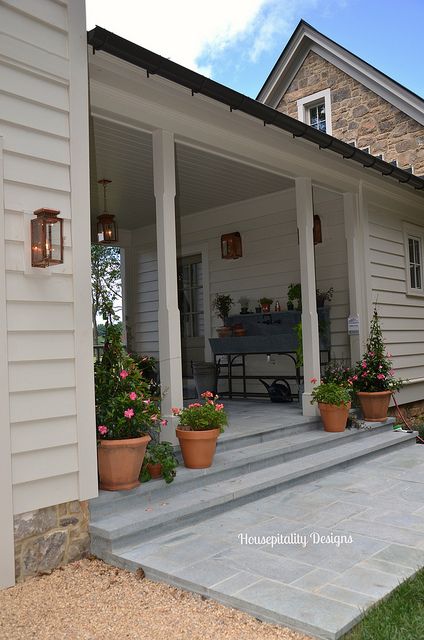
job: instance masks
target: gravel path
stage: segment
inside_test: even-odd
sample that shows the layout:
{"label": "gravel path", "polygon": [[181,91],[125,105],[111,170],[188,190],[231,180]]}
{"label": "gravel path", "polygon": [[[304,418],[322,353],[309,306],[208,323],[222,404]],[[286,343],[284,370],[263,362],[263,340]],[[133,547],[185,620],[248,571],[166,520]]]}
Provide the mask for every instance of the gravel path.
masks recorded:
{"label": "gravel path", "polygon": [[70,564],[47,575],[31,579],[12,588],[0,592],[0,640],[149,640],[310,640],[304,635],[269,624],[262,623],[250,616],[194,594],[145,579],[141,579],[135,574],[111,567],[98,560],[86,560]]}

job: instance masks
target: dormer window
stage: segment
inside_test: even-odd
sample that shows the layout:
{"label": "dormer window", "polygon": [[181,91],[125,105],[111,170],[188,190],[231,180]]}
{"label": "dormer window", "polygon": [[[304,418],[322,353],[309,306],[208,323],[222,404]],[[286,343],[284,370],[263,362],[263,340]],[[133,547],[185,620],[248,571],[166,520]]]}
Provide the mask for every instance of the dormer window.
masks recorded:
{"label": "dormer window", "polygon": [[298,119],[322,132],[332,135],[331,112],[331,102],[330,89],[326,89],[316,93],[297,100],[298,114]]}

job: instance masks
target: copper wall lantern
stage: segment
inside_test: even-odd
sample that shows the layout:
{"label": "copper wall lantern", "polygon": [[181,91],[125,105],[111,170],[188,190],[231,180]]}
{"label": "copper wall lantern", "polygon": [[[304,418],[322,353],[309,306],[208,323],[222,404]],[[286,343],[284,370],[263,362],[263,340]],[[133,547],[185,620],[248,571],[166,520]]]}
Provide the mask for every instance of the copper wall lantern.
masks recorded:
{"label": "copper wall lantern", "polygon": [[221,254],[223,259],[237,259],[242,257],[242,243],[241,236],[239,232],[232,233],[221,235]]}
{"label": "copper wall lantern", "polygon": [[32,267],[46,267],[63,263],[63,219],[58,218],[59,210],[41,208],[33,212],[37,218],[31,220],[31,261]]}
{"label": "copper wall lantern", "polygon": [[103,185],[104,195],[104,211],[102,215],[97,216],[97,238],[99,243],[104,244],[113,243],[117,241],[117,227],[115,221],[115,216],[107,211],[106,194],[106,187],[113,181],[106,179],[102,179],[97,182]]}

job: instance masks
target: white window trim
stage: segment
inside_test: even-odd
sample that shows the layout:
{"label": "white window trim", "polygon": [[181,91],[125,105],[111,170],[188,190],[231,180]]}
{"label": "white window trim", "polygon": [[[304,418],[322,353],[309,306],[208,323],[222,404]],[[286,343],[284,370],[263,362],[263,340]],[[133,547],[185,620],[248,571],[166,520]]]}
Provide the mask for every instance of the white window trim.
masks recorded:
{"label": "white window trim", "polygon": [[332,125],[331,102],[331,90],[328,88],[297,100],[298,115],[298,119],[306,124],[310,124],[309,119],[309,108],[314,106],[319,103],[324,99],[326,119],[326,133],[332,136]]}
{"label": "white window trim", "polygon": [[[406,288],[406,292],[408,296],[424,297],[424,267],[423,263],[424,255],[424,227],[405,222],[402,223],[404,240],[405,262]],[[421,257],[421,289],[411,288],[409,256],[409,238],[419,239],[420,243]]]}

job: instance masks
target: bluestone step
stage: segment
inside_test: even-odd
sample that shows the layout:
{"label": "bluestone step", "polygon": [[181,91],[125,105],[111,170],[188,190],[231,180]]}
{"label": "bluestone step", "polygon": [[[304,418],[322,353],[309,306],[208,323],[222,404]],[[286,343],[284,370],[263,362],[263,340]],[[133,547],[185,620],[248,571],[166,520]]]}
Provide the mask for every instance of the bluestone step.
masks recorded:
{"label": "bluestone step", "polygon": [[372,437],[338,437],[338,445],[264,468],[242,473],[228,479],[223,479],[199,488],[185,488],[177,494],[165,496],[163,491],[152,492],[147,495],[137,494],[137,500],[120,503],[116,511],[108,514],[92,513],[91,526],[93,552],[99,555],[104,551],[115,551],[136,545],[139,539],[146,540],[161,532],[170,528],[175,529],[213,514],[276,492],[291,484],[340,466],[345,466],[360,458],[386,451],[390,448],[409,444],[415,441],[415,435],[403,433],[382,431],[372,434]]}

